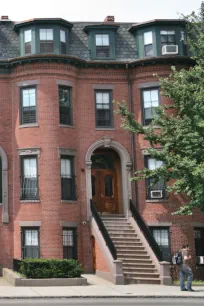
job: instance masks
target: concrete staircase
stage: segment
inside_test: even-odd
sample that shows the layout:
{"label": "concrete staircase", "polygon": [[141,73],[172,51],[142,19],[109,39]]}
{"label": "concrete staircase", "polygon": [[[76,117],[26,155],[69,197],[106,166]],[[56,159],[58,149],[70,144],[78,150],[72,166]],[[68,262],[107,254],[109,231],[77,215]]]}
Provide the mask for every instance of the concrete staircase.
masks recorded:
{"label": "concrete staircase", "polygon": [[160,284],[160,276],[148,253],[139,238],[133,227],[123,215],[106,215],[101,217],[104,224],[116,248],[117,252],[117,258],[122,261],[123,269],[124,276],[126,284]]}

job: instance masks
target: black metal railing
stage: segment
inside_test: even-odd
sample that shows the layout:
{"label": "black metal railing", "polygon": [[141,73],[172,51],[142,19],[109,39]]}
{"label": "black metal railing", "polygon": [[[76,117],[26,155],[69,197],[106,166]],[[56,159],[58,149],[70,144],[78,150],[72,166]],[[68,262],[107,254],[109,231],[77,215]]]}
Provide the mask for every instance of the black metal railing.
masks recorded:
{"label": "black metal railing", "polygon": [[159,246],[156,241],[151,232],[149,228],[146,224],[138,210],[137,210],[133,204],[132,200],[130,200],[130,210],[135,221],[144,235],[148,243],[152,249],[158,260],[161,261],[163,260],[163,256]]}
{"label": "black metal railing", "polygon": [[25,177],[21,177],[21,197],[20,195],[21,200],[37,200],[39,199],[38,184],[38,177],[36,176],[27,176]]}
{"label": "black metal railing", "polygon": [[92,200],[90,200],[90,204],[92,213],[95,220],[101,233],[102,234],[105,241],[111,253],[114,260],[118,259],[117,258],[117,252],[114,244],[106,228],[105,227],[103,222]]}

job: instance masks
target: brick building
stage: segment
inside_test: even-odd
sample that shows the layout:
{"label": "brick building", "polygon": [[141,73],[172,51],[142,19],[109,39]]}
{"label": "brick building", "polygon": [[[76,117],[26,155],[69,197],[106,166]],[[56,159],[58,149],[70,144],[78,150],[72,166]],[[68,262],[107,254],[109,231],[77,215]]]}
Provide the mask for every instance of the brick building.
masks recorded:
{"label": "brick building", "polygon": [[[117,23],[111,15],[102,22],[69,22],[60,18],[35,19],[17,23],[10,21],[7,16],[2,16],[0,23],[0,152],[1,159],[0,193],[0,211],[1,215],[0,228],[0,267],[11,267],[13,260],[28,257],[55,258],[77,258],[83,265],[85,271],[96,273],[117,283],[130,282],[141,282],[164,283],[169,281],[168,270],[169,266],[161,263],[162,259],[168,262],[174,252],[187,242],[191,245],[193,258],[192,264],[197,278],[203,278],[204,234],[204,216],[197,210],[192,216],[184,217],[170,215],[184,199],[166,194],[165,184],[162,180],[150,189],[149,182],[140,181],[137,185],[129,180],[136,169],[142,169],[145,165],[152,169],[162,164],[146,154],[147,142],[140,136],[136,137],[120,128],[120,119],[114,112],[113,100],[125,100],[137,119],[145,125],[151,122],[155,107],[160,103],[169,103],[168,99],[160,96],[158,80],[152,75],[168,76],[172,65],[187,68],[193,64],[188,54],[185,42],[185,23],[181,20],[154,20],[142,23]],[[148,234],[147,225],[152,233],[154,239]]]}

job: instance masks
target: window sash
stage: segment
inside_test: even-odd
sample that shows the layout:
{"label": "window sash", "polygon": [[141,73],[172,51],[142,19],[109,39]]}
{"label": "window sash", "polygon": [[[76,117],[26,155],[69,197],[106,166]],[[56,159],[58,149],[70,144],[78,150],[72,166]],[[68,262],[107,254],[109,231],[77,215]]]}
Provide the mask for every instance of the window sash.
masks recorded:
{"label": "window sash", "polygon": [[22,258],[40,258],[40,250],[39,233],[39,229],[37,228],[29,228],[25,229],[25,227],[22,231]]}
{"label": "window sash", "polygon": [[22,157],[21,162],[21,200],[37,200],[39,199],[38,188],[38,184],[37,165],[37,157]]}
{"label": "window sash", "polygon": [[59,86],[58,90],[59,96],[59,106],[60,120],[60,124],[71,125],[72,125],[72,88],[70,87],[63,86]]}
{"label": "window sash", "polygon": [[96,126],[99,127],[112,127],[113,123],[112,112],[112,105],[111,98],[112,100],[112,95],[110,91],[96,91],[95,94],[96,113]]}
{"label": "window sash", "polygon": [[73,166],[74,161],[73,157],[63,156],[61,158],[61,194],[62,200],[76,200],[76,188],[75,183],[74,168],[74,164]]}
{"label": "window sash", "polygon": [[77,259],[77,240],[76,229],[70,228],[63,228],[62,232],[62,236],[63,254],[63,258],[66,259]]}
{"label": "window sash", "polygon": [[37,118],[36,113],[36,88],[34,87],[30,87],[32,88],[22,88],[21,91],[21,104],[20,102],[21,108],[21,124],[25,124],[36,123]]}
{"label": "window sash", "polygon": [[160,100],[159,93],[159,89],[155,89],[146,89],[142,91],[142,95],[143,113],[143,123],[144,125],[148,125],[154,119],[152,118],[157,116],[156,109],[159,105],[160,103],[159,98]]}
{"label": "window sash", "polygon": [[96,46],[106,46],[106,47],[110,46],[110,41],[109,34],[96,34],[95,36],[95,40]]}
{"label": "window sash", "polygon": [[163,260],[170,262],[171,260],[171,250],[170,241],[169,232],[169,228],[157,227],[151,227],[150,229],[154,238],[159,246],[161,250],[163,256]]}

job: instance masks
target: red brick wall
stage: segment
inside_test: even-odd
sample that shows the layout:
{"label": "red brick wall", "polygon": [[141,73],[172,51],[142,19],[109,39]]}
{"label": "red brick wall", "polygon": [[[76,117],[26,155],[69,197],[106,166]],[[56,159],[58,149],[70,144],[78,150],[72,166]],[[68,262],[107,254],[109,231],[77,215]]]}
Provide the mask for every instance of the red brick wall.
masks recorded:
{"label": "red brick wall", "polygon": [[[82,221],[87,219],[86,183],[85,178],[85,156],[88,149],[92,144],[106,135],[124,146],[131,156],[131,135],[120,127],[121,120],[114,112],[114,130],[95,130],[95,105],[93,84],[110,84],[114,86],[113,93],[113,99],[119,101],[123,100],[128,101],[128,76],[126,70],[98,68],[80,69],[67,64],[47,63],[18,65],[10,75],[0,75],[0,103],[2,111],[0,113],[0,144],[7,153],[9,161],[9,198],[10,220],[9,225],[3,225],[0,221],[0,263],[6,266],[11,265],[12,257],[21,258],[21,230],[19,226],[19,221],[42,221],[40,232],[41,257],[57,257],[62,258],[62,229],[59,221],[71,221],[79,223],[78,234],[78,258],[83,264],[86,271],[92,271],[92,244],[91,244],[89,223],[82,225]],[[146,203],[145,198],[145,185],[142,180],[138,185],[138,195],[140,211],[147,222],[171,222],[171,240],[172,252],[180,247],[184,241],[190,243],[194,254],[194,242],[192,226],[192,222],[204,222],[204,218],[198,211],[192,217],[180,217],[172,216],[171,212],[175,210],[180,200],[179,197],[171,197],[167,203]],[[17,148],[32,148],[35,147],[41,148],[40,156],[38,160],[40,199],[40,203],[20,202],[20,166]],[[78,197],[76,203],[61,203],[60,174],[60,160],[58,154],[58,147],[76,150],[75,167]],[[38,127],[19,128],[19,88],[16,83],[26,80],[39,80],[37,87],[37,101]],[[140,91],[137,84],[158,80],[153,77],[153,73],[157,73],[161,76],[168,76],[171,67],[167,65],[154,65],[134,68],[130,72],[130,77],[132,81],[132,93],[135,117],[141,121]],[[56,79],[68,80],[73,82],[73,128],[64,128],[59,126],[58,91]],[[136,140],[135,151],[138,169],[142,169],[144,165],[144,158],[141,150],[149,146],[140,135]],[[98,264],[105,265],[103,256],[97,247]],[[169,103],[167,99],[162,97],[162,103]]]}

